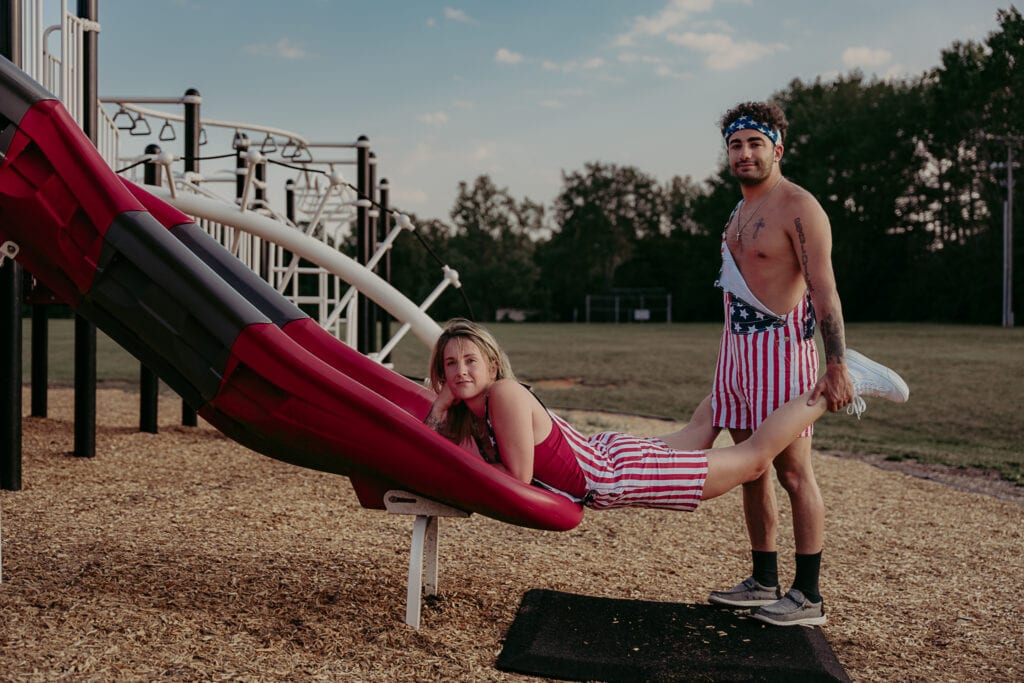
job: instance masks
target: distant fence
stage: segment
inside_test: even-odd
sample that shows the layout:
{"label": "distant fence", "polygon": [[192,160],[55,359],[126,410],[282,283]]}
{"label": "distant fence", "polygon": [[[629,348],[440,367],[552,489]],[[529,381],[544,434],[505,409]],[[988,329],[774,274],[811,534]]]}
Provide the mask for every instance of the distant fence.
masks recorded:
{"label": "distant fence", "polygon": [[585,322],[672,322],[672,295],[663,289],[655,288],[643,288],[641,289],[623,289],[601,294],[588,294],[585,298]]}

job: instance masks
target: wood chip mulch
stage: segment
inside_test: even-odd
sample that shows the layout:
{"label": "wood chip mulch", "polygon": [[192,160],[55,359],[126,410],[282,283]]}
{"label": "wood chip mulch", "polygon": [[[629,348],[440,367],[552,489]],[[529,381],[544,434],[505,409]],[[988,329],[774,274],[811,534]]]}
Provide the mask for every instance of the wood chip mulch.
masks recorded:
{"label": "wood chip mulch", "polygon": [[[441,594],[426,603],[419,632],[404,624],[405,586],[412,518],[360,509],[346,478],[305,470],[252,453],[203,424],[196,428],[180,427],[180,401],[166,396],[161,402],[159,435],[138,433],[138,395],[115,388],[98,392],[97,458],[73,458],[72,389],[51,389],[48,417],[24,419],[22,491],[1,493],[3,582],[0,586],[0,681],[240,680],[245,681],[529,681],[533,678],[498,672],[493,666],[524,591],[540,588],[628,599],[703,602],[708,592],[746,577],[749,555],[738,492],[734,491],[690,514],[646,510],[590,511],[577,529],[563,533],[533,531],[478,517],[441,520]],[[1024,681],[1024,590],[1024,505],[873,466],[862,460],[819,455],[815,464],[828,509],[822,583],[830,620],[823,631],[854,681]],[[663,434],[665,423],[569,412],[565,416],[584,428]],[[780,566],[785,582],[792,578],[791,515],[780,488]]]}

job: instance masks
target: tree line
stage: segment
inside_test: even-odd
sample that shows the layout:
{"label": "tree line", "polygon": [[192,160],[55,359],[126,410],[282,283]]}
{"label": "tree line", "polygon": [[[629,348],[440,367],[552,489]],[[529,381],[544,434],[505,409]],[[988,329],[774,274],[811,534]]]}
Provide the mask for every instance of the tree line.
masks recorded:
{"label": "tree line", "polygon": [[[856,72],[827,81],[793,81],[772,96],[791,121],[783,164],[784,175],[816,195],[830,218],[833,234],[833,262],[847,321],[930,321],[999,324],[1002,318],[1004,210],[1008,145],[1015,144],[1019,159],[1024,126],[1017,93],[1024,92],[1024,18],[1014,6],[997,13],[998,28],[982,42],[956,42],[942,52],[940,65],[915,78],[881,81]],[[500,308],[523,309],[539,320],[568,321],[578,318],[585,296],[621,288],[662,288],[672,295],[673,321],[720,320],[722,303],[712,287],[720,265],[718,254],[723,226],[740,194],[723,158],[719,172],[701,182],[678,176],[663,184],[637,167],[595,162],[562,175],[562,188],[551,206],[516,198],[485,175],[459,185],[449,222],[413,219],[422,239],[462,276],[463,293],[447,292],[430,311],[438,319],[459,315],[491,322]],[[393,284],[415,301],[422,300],[440,279],[439,266],[415,240],[403,239],[391,253]],[[1021,254],[1021,240],[1014,237],[1015,258]],[[1019,285],[1012,300],[1022,300]]]}

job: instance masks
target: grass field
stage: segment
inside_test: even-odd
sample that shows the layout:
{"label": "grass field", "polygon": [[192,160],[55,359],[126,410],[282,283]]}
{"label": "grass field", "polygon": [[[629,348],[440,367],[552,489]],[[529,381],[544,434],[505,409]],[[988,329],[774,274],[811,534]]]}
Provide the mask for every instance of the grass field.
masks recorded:
{"label": "grass field", "polygon": [[[1024,485],[1024,421],[1020,418],[1024,392],[1024,328],[905,324],[850,324],[847,330],[847,344],[900,371],[911,387],[911,401],[902,406],[874,399],[860,422],[844,413],[824,417],[816,427],[815,446],[820,449],[882,454],[891,459],[914,458],[923,462],[993,469],[1011,481]],[[685,420],[709,389],[721,325],[709,324],[496,324],[491,327],[508,352],[520,380],[531,384],[549,407],[621,412]],[[73,323],[67,319],[50,321],[50,384],[69,384],[73,376]],[[138,363],[102,334],[98,335],[97,377],[101,381],[138,383]],[[395,368],[406,375],[423,377],[427,364],[427,350],[411,335],[394,351]],[[28,323],[25,327],[25,379],[28,383]]]}

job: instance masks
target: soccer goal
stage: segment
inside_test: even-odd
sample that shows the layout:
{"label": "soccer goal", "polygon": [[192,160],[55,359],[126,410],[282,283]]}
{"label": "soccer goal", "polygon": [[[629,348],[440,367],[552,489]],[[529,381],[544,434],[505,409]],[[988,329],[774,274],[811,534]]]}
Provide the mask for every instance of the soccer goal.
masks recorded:
{"label": "soccer goal", "polygon": [[672,296],[667,290],[660,288],[618,288],[602,294],[587,294],[585,298],[585,322],[610,322],[617,323],[640,322],[672,322]]}

